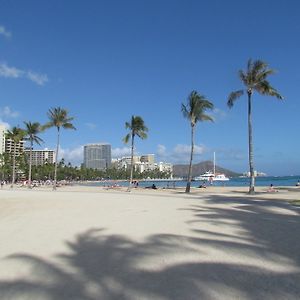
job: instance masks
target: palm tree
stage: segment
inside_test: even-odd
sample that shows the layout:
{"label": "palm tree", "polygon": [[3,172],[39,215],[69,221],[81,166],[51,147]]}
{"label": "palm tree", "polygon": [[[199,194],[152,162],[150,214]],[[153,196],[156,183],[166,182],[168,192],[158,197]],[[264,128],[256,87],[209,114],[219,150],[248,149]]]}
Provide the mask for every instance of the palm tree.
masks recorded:
{"label": "palm tree", "polygon": [[185,192],[188,193],[190,192],[191,181],[192,177],[192,164],[194,148],[194,137],[195,127],[198,121],[213,121],[213,118],[205,113],[206,110],[212,110],[214,106],[209,100],[204,97],[206,96],[201,95],[196,91],[192,91],[187,100],[187,105],[182,104],[181,109],[184,117],[190,121],[191,129],[191,150],[189,167],[188,172],[188,177],[187,184]]}
{"label": "palm tree", "polygon": [[134,145],[134,139],[136,135],[142,139],[148,138],[147,137],[148,128],[145,125],[143,119],[139,116],[135,116],[133,115],[130,122],[126,122],[125,124],[125,128],[130,130],[130,131],[123,139],[125,143],[128,143],[130,139],[131,141],[131,163],[130,180],[128,190],[129,192],[133,179],[133,171],[134,167],[133,165]]}
{"label": "palm tree", "polygon": [[68,116],[68,112],[67,110],[60,107],[56,107],[58,108],[50,108],[47,114],[49,119],[49,122],[44,125],[43,128],[44,129],[55,127],[57,128],[57,142],[56,153],[55,162],[54,177],[53,190],[56,190],[57,180],[57,169],[58,155],[60,139],[60,129],[62,128],[67,129],[71,129],[76,130],[75,126],[70,122],[75,118],[73,117]]}
{"label": "palm tree", "polygon": [[12,156],[13,162],[12,171],[12,175],[11,188],[13,188],[15,181],[15,175],[16,163],[17,147],[20,147],[20,142],[24,139],[26,132],[22,129],[18,127],[13,127],[12,130],[7,130],[6,137],[6,139],[11,140],[13,143],[13,151]]}
{"label": "palm tree", "polygon": [[44,141],[37,135],[41,132],[41,128],[42,130],[40,123],[36,122],[34,123],[28,122],[24,122],[25,126],[26,136],[25,135],[25,140],[28,140],[30,143],[30,147],[29,166],[28,185],[29,188],[31,188],[32,175],[32,156],[33,144],[35,143],[39,145]]}
{"label": "palm tree", "polygon": [[239,76],[241,80],[245,87],[245,89],[240,90],[232,92],[230,94],[227,101],[227,105],[231,108],[234,104],[237,99],[245,93],[247,93],[248,101],[248,146],[250,177],[251,177],[249,189],[249,194],[255,194],[255,181],[254,170],[253,151],[252,128],[252,96],[255,91],[262,95],[273,96],[279,99],[283,99],[276,89],[271,86],[267,79],[268,76],[273,74],[276,72],[273,70],[268,68],[268,64],[260,60],[253,61],[249,58],[246,71],[240,70],[239,72]]}

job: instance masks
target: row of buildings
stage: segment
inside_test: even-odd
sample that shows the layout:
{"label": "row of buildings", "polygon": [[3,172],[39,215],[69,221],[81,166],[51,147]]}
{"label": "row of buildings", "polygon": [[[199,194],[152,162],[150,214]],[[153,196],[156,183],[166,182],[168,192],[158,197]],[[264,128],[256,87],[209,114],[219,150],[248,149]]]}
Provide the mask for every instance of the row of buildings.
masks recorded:
{"label": "row of buildings", "polygon": [[[5,126],[1,125],[0,126],[0,154],[7,153],[13,153],[13,151],[16,151],[16,156],[18,156],[23,153],[24,153],[29,156],[30,149],[26,149],[25,146],[25,140],[21,141],[15,145],[14,141],[10,139],[7,139],[5,135],[6,134],[6,130]],[[32,164],[35,165],[44,165],[42,164],[48,163],[53,164],[55,161],[55,151],[46,149],[42,150],[32,150]]]}
{"label": "row of buildings", "polygon": [[[131,165],[131,156],[127,156],[120,158],[112,159],[111,154],[111,145],[104,143],[99,143],[95,144],[89,144],[84,146],[84,156],[83,165],[88,168],[97,169],[101,170],[106,168],[113,167],[117,169],[128,169]],[[135,170],[142,173],[145,171],[151,171],[157,169],[162,172],[168,172],[172,175],[173,169],[172,164],[163,162],[155,163],[155,154],[148,154],[146,155],[134,155],[132,161],[134,165]]]}
{"label": "row of buildings", "polygon": [[[89,144],[84,146],[83,151],[83,167],[100,170],[104,170],[111,167],[114,167],[118,169],[126,169],[131,167],[131,156],[121,157],[123,158],[112,159],[111,150],[111,145],[106,143],[96,143],[94,144]],[[135,155],[133,158],[133,162],[135,170],[140,172],[149,171],[157,169],[162,172],[168,172],[172,174],[173,168],[172,164],[162,162],[156,163],[154,154],[149,154],[145,155]],[[29,158],[30,149],[25,149],[25,141],[20,141],[16,146],[12,140],[5,137],[6,129],[3,125],[0,125],[0,154],[5,153],[12,153],[16,148],[16,154],[17,156],[24,152]],[[31,149],[32,157],[32,165],[38,165],[51,164],[55,163],[55,151],[47,149],[41,150],[35,150]]]}

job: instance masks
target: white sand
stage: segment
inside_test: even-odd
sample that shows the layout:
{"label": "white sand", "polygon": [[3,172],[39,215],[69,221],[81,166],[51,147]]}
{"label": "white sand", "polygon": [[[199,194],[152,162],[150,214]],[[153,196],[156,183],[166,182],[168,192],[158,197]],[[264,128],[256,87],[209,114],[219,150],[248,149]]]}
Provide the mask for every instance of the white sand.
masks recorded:
{"label": "white sand", "polygon": [[0,190],[0,300],[39,299],[67,300],[130,299],[294,299],[300,299],[300,230],[299,209],[282,200],[300,200],[300,188],[281,189],[278,193],[266,193],[264,188],[259,188],[256,196],[247,196],[245,188],[231,188],[195,189],[192,194],[186,195],[180,190],[133,190],[130,194],[123,189],[109,190],[73,186],[61,188],[54,192],[48,189],[33,190],[19,189],[12,191],[8,189]]}

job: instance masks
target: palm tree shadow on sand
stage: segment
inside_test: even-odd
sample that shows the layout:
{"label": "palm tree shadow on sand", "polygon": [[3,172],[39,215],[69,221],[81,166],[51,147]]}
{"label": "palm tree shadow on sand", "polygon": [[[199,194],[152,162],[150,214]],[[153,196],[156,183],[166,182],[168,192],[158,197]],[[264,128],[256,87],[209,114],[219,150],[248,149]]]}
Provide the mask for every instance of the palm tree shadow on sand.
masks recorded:
{"label": "palm tree shadow on sand", "polygon": [[[234,205],[234,209],[221,208],[217,205],[225,202],[224,197],[212,196],[205,205],[200,204],[181,208],[192,211],[193,217],[187,224],[194,235],[153,235],[143,242],[137,242],[120,235],[106,235],[105,230],[93,229],[77,235],[74,240],[67,242],[68,252],[56,255],[55,262],[27,254],[14,254],[6,259],[18,260],[29,265],[31,270],[26,278],[0,281],[0,300],[32,299],[70,300],[129,299],[231,299],[235,298],[248,299],[299,299],[300,291],[300,262],[299,235],[300,231],[299,212],[295,209],[280,202],[260,201],[256,203],[245,198],[231,197],[226,201]],[[275,258],[294,263],[294,271],[274,271],[259,266],[228,261],[218,262],[218,258],[205,260],[207,252],[216,249],[250,259],[256,256],[269,261]],[[248,232],[247,237],[233,237],[233,235],[203,229],[203,222],[225,227],[228,220],[238,223],[241,229]],[[175,254],[186,255],[192,254],[204,259],[195,261],[189,260],[174,261],[167,258]],[[281,208],[289,210],[291,214],[281,214],[275,211]]]}

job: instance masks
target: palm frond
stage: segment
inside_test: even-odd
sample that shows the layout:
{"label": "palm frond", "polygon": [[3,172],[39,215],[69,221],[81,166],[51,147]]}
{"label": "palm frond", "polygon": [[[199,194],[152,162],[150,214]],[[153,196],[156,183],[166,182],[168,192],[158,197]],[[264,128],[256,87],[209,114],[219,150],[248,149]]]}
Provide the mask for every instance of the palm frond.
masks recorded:
{"label": "palm frond", "polygon": [[212,110],[214,106],[213,103],[204,96],[200,94],[196,91],[192,91],[188,97],[186,105],[182,104],[181,106],[181,110],[183,114],[183,116],[189,120],[192,127],[194,127],[198,121],[206,121],[210,119],[205,117],[205,116],[209,117],[205,113],[205,111],[210,110]]}
{"label": "palm frond", "polygon": [[229,108],[232,108],[235,102],[239,97],[243,95],[244,91],[242,90],[237,90],[239,91],[235,91],[230,93],[228,98],[227,100],[227,104]]}
{"label": "palm frond", "polygon": [[62,127],[65,129],[71,129],[76,130],[75,126],[71,123],[66,123],[62,124]]}
{"label": "palm frond", "polygon": [[181,110],[183,114],[184,118],[185,118],[189,119],[190,117],[189,112],[187,106],[186,106],[183,104],[181,104]]}
{"label": "palm frond", "polygon": [[209,121],[214,122],[214,118],[211,116],[204,114],[203,114],[199,120],[202,121]]}
{"label": "palm frond", "polygon": [[126,144],[129,142],[131,135],[129,132],[123,139],[123,142]]}
{"label": "palm frond", "polygon": [[255,87],[256,90],[263,95],[275,96],[277,98],[282,100],[283,98],[275,88],[273,88],[267,80],[263,80],[265,81],[262,81],[258,84]]}
{"label": "palm frond", "polygon": [[140,132],[136,132],[136,135],[142,139],[146,139],[147,138],[147,134],[143,131],[138,131]]}

